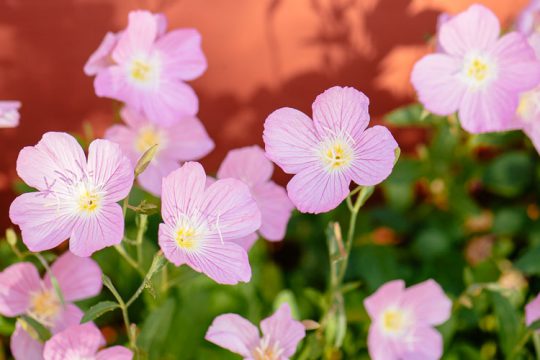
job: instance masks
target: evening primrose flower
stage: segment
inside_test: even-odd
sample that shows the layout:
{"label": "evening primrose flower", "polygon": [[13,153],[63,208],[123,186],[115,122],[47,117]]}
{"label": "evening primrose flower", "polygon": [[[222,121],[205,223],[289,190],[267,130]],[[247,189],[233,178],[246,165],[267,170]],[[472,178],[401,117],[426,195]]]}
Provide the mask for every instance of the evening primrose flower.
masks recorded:
{"label": "evening primrose flower", "polygon": [[245,359],[262,360],[287,360],[295,354],[298,343],[305,337],[305,329],[302,323],[292,318],[289,304],[285,303],[271,316],[261,321],[262,338],[260,337],[259,330],[250,322],[244,318],[236,314],[226,314],[218,316],[212,323],[205,336],[206,340],[240,355]]}
{"label": "evening primrose flower", "polygon": [[0,101],[0,128],[9,128],[18,127],[20,118],[19,110],[22,104],[18,101]]}
{"label": "evening primrose flower", "polygon": [[[97,96],[112,98],[124,102],[138,111],[142,111],[151,121],[165,125],[171,125],[180,121],[184,117],[198,113],[198,99],[192,88],[184,82],[199,77],[206,69],[206,60],[200,46],[201,40],[200,34],[195,29],[179,29],[160,35],[160,24],[155,15],[147,11],[134,11],[129,14],[129,21],[127,29],[120,34],[108,60],[112,63],[98,71],[94,84]],[[113,39],[105,43],[99,54],[109,52]]]}
{"label": "evening primrose flower", "polygon": [[390,175],[395,162],[395,151],[398,146],[388,129],[382,126],[375,126],[366,130],[369,123],[368,105],[369,101],[365,95],[353,88],[333,87],[318,96],[313,104],[313,122],[306,114],[291,108],[281,108],[269,115],[265,122],[264,139],[267,156],[287,173],[295,175],[287,186],[288,195],[293,203],[301,212],[316,213],[327,212],[337,207],[349,194],[350,181],[362,186],[370,186],[378,184]]}
{"label": "evening primrose flower", "polygon": [[427,55],[415,64],[411,78],[420,100],[427,110],[439,115],[449,115],[458,111],[461,124],[467,132],[478,133],[514,129],[513,117],[517,108],[520,93],[530,90],[540,83],[540,63],[536,60],[534,52],[523,35],[516,32],[508,33],[499,39],[500,25],[496,16],[488,9],[481,5],[472,5],[468,10],[453,17],[441,25],[437,40],[442,48],[443,52]]}
{"label": "evening primrose flower", "polygon": [[91,360],[131,360],[133,357],[133,352],[127,348],[122,346],[115,346],[100,350],[101,347],[106,344],[105,339],[98,328],[91,323],[71,327],[53,336],[45,343],[43,354],[43,360]]}
{"label": "evening primrose flower", "polygon": [[[22,315],[26,315],[38,321],[53,333],[57,333],[81,321],[83,313],[73,302],[92,297],[100,293],[102,287],[101,270],[95,261],[89,258],[80,258],[67,251],[53,263],[50,269],[56,280],[60,289],[64,303],[53,286],[48,272],[41,280],[37,268],[30,262],[21,262],[10,266],[0,273],[0,314],[7,317],[16,317]],[[32,359],[42,350],[42,344],[31,336],[19,322],[11,339],[11,349],[16,359]]]}
{"label": "evening primrose flower", "polygon": [[105,138],[119,144],[125,155],[130,159],[134,167],[139,159],[151,146],[158,145],[156,154],[145,171],[138,176],[138,181],[144,189],[157,196],[161,194],[162,179],[174,170],[178,168],[181,162],[200,159],[213,150],[215,144],[210,138],[200,120],[193,116],[187,116],[178,123],[170,126],[164,126],[151,122],[140,113],[131,108],[126,107],[121,110],[121,116],[127,125],[114,125],[106,131]]}
{"label": "evening primrose flower", "polygon": [[[265,155],[265,151],[258,146],[252,146],[231,150],[226,156],[219,169],[217,175],[218,179],[233,178],[241,180],[250,188],[251,193],[257,204],[260,210],[262,218],[261,226],[258,232],[266,239],[270,241],[280,241],[284,238],[287,225],[294,207],[288,197],[284,188],[271,181],[273,169],[273,164]],[[258,238],[257,234],[253,233],[241,239],[234,240],[248,250]]]}
{"label": "evening primrose flower", "polygon": [[17,162],[17,174],[30,186],[34,187],[39,191],[22,194],[15,199],[10,208],[10,217],[12,222],[20,226],[23,241],[30,250],[35,252],[52,249],[70,237],[70,251],[79,256],[88,256],[105,247],[120,243],[123,237],[124,219],[121,207],[116,203],[127,196],[132,186],[134,175],[130,162],[122,153],[118,145],[110,141],[98,139],[90,143],[88,161],[81,147],[70,134],[50,132],[45,134],[36,146],[25,147],[20,153]]}
{"label": "evening primrose flower", "polygon": [[261,226],[261,214],[246,184],[236,179],[218,180],[206,188],[207,177],[203,168],[199,163],[187,162],[182,166],[164,178],[162,189],[162,216],[165,222],[159,225],[159,244],[166,258],[177,266],[186,264],[196,271],[201,272],[220,284],[235,284],[239,282],[248,282],[251,277],[251,270],[246,250],[231,240],[244,237],[256,231]]}
{"label": "evening primrose flower", "polygon": [[533,33],[540,33],[540,0],[531,0],[529,4],[522,12],[519,16],[516,23],[516,29],[526,35],[529,35]]}
{"label": "evening primrose flower", "polygon": [[443,349],[442,335],[433,327],[445,322],[450,316],[452,304],[439,285],[434,280],[428,280],[406,289],[403,280],[395,280],[387,283],[380,287],[375,293],[364,300],[365,307],[372,321],[368,336],[368,346],[371,359],[379,360],[418,359],[435,360],[441,357]]}

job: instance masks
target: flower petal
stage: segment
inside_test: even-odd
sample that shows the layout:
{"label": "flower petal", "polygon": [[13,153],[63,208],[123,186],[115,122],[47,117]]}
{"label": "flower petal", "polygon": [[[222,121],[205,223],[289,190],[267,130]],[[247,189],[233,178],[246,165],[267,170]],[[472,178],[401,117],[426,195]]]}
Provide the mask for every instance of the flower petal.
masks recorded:
{"label": "flower petal", "polygon": [[135,150],[134,143],[136,139],[136,135],[135,132],[126,126],[122,125],[114,125],[106,130],[105,135],[106,139],[115,143],[119,145],[126,157],[128,157],[131,162],[132,166],[135,166],[140,156],[138,152]]}
{"label": "flower petal", "polygon": [[192,87],[182,82],[162,79],[158,91],[146,92],[140,99],[140,104],[146,115],[152,122],[166,126],[170,126],[179,123],[184,117],[195,115],[199,109],[199,103],[198,98]]}
{"label": "flower petal", "polygon": [[349,189],[350,179],[346,177],[341,172],[328,172],[322,168],[321,164],[316,165],[305,169],[293,177],[287,186],[288,195],[290,199],[299,211],[306,213],[320,213],[327,212],[335,208],[346,198],[349,193]]}
{"label": "flower petal", "polygon": [[119,36],[118,43],[114,49],[112,56],[116,63],[122,63],[130,60],[135,56],[142,54],[148,54],[151,50],[158,33],[158,19],[151,13],[147,11],[137,10],[129,13],[128,25],[125,31]]}
{"label": "flower petal", "polygon": [[[67,251],[54,262],[51,267],[51,271],[58,282],[65,301],[76,301],[81,300],[95,296],[100,293],[102,286],[102,272],[98,264],[92,258],[84,258],[78,257]],[[44,280],[47,285],[51,286],[50,277],[49,273],[47,273]]]}
{"label": "flower petal", "polygon": [[186,263],[195,270],[203,273],[218,283],[223,284],[233,285],[239,282],[249,282],[251,278],[251,269],[246,250],[233,242],[221,242],[219,239],[205,238],[199,249],[185,253]]}
{"label": "flower petal", "polygon": [[285,236],[287,225],[292,213],[294,206],[289,198],[285,189],[271,181],[254,186],[251,191],[261,212],[262,222],[259,231],[264,238],[270,241],[281,241]]}
{"label": "flower petal", "polygon": [[449,319],[451,313],[452,303],[438,283],[430,279],[406,289],[402,299],[402,306],[413,311],[415,315],[415,323],[419,324],[434,325],[434,326],[442,324]]}
{"label": "flower petal", "polygon": [[217,175],[218,179],[233,178],[243,181],[250,187],[270,180],[273,170],[273,164],[266,156],[264,150],[255,145],[253,146],[236,149],[229,151],[220,166]]}
{"label": "flower petal", "polygon": [[54,320],[54,323],[51,330],[53,334],[55,334],[65,330],[73,326],[79,325],[83,316],[83,312],[75,305],[71,303],[66,303],[57,316]]}
{"label": "flower petal", "polygon": [[261,321],[260,327],[264,336],[269,338],[270,343],[278,343],[280,348],[283,350],[282,356],[287,357],[291,357],[296,351],[298,344],[305,336],[305,329],[302,323],[292,318],[290,307],[287,303],[283,303],[273,315]]}
{"label": "flower petal", "polygon": [[119,244],[122,240],[124,233],[124,218],[122,208],[116,203],[101,205],[97,214],[79,218],[73,229],[70,241],[70,251],[74,254],[81,257],[87,257],[91,255],[95,252],[109,246]]}
{"label": "flower petal", "polygon": [[93,141],[90,145],[88,159],[88,171],[96,186],[105,192],[105,197],[108,202],[116,202],[125,198],[129,193],[133,184],[134,178],[134,173],[133,168],[128,158],[124,156],[118,144],[112,142],[107,140],[98,139]]}
{"label": "flower petal", "polygon": [[11,352],[15,360],[43,360],[43,349],[44,345],[34,338],[17,322],[15,330],[11,336],[10,347]]}
{"label": "flower petal", "polygon": [[378,288],[376,292],[364,300],[364,305],[369,315],[372,320],[372,324],[375,323],[381,313],[390,305],[399,304],[403,295],[405,287],[405,284],[403,280],[395,280],[386,283],[379,288]]}
{"label": "flower petal", "polygon": [[201,36],[197,30],[193,29],[177,29],[166,34],[157,41],[155,48],[163,54],[163,61],[162,65],[169,76],[185,80],[192,80],[200,76],[207,69],[207,62],[201,47]]}
{"label": "flower petal", "polygon": [[471,50],[475,50],[479,51],[488,49],[495,44],[500,34],[500,26],[499,21],[493,12],[482,5],[476,4],[471,6],[465,11],[453,17],[441,26],[438,39],[445,52],[454,55],[462,56]]}
{"label": "flower petal", "polygon": [[267,156],[287,173],[297,173],[307,168],[311,165],[319,162],[315,150],[320,140],[319,139],[312,120],[300,111],[290,108],[281,108],[269,115],[265,121],[263,137]]}
{"label": "flower petal", "polygon": [[250,358],[254,349],[259,343],[259,332],[256,326],[244,318],[236,314],[223,314],[214,319],[205,336],[206,340],[240,355],[246,358]]}
{"label": "flower petal", "polygon": [[341,87],[335,86],[318,95],[313,105],[313,116],[315,128],[321,137],[334,136],[338,135],[341,136],[345,135],[354,138],[360,135],[367,127],[370,119],[368,110],[369,104],[369,100],[362,92],[350,87]]}
{"label": "flower petal", "polygon": [[179,266],[187,263],[186,253],[179,247],[177,243],[173,237],[174,230],[169,224],[165,223],[159,224],[158,238],[158,242],[160,247],[164,254],[165,258],[177,266]]}
{"label": "flower petal", "polygon": [[70,354],[76,354],[82,357],[94,357],[98,349],[106,343],[99,329],[92,323],[88,323],[83,325],[73,326],[61,332],[56,334],[48,340],[45,344],[43,355],[44,360],[64,360],[70,358]]}
{"label": "flower petal", "polygon": [[51,187],[55,188],[64,185],[61,179],[65,178],[71,180],[82,179],[86,169],[86,159],[83,150],[74,137],[66,133],[56,132],[49,132],[44,134],[42,138],[37,145],[23,148],[19,154],[17,161],[17,172],[26,184],[39,190],[50,190]]}
{"label": "flower petal", "polygon": [[411,81],[418,94],[419,100],[430,112],[440,115],[448,115],[457,111],[460,105],[466,90],[464,82],[460,81],[457,75],[461,69],[462,64],[460,60],[445,54],[431,54],[424,57],[415,64],[411,76]]}
{"label": "flower petal", "polygon": [[436,330],[427,326],[413,328],[409,334],[408,334],[406,342],[400,343],[400,359],[409,360],[427,360],[440,359],[443,353],[443,340],[441,334]]}
{"label": "flower petal", "polygon": [[127,348],[122,346],[115,346],[108,348],[98,352],[95,360],[129,360],[133,359],[133,352]]}
{"label": "flower petal", "polygon": [[9,317],[13,317],[24,314],[30,308],[31,295],[41,289],[41,280],[38,272],[35,266],[31,263],[26,262],[22,262],[10,266],[0,273],[0,314]]}
{"label": "flower petal", "polygon": [[47,194],[43,192],[24,193],[16,198],[10,206],[9,215],[12,222],[20,226],[22,233],[22,239],[25,244],[31,251],[36,252],[42,251],[54,248],[64,241],[69,238],[76,220],[72,209],[70,205],[61,200],[56,198],[53,194]]}
{"label": "flower petal", "polygon": [[158,156],[176,160],[187,161],[197,160],[205,156],[214,149],[215,145],[209,136],[201,121],[196,117],[188,117],[183,118],[176,124],[170,127],[168,134],[169,141]]}
{"label": "flower petal", "polygon": [[241,238],[235,239],[233,239],[229,240],[239,245],[244,249],[247,251],[249,251],[253,245],[258,239],[258,237],[257,233],[253,233],[248,235]]}
{"label": "flower petal", "polygon": [[229,178],[216,181],[206,189],[201,210],[206,217],[209,227],[208,237],[211,237],[221,242],[242,237],[247,235],[259,229],[261,225],[261,213],[247,186],[239,180]]}
{"label": "flower petal", "polygon": [[109,31],[105,36],[102,41],[98,47],[95,51],[90,57],[84,66],[83,70],[85,74],[89,76],[93,76],[97,74],[97,73],[111,64],[110,56],[116,44],[118,39],[118,35]]}
{"label": "flower petal", "polygon": [[533,323],[538,320],[540,320],[540,293],[537,297],[527,304],[525,308],[526,324],[528,326],[529,326]]}
{"label": "flower petal", "polygon": [[378,330],[377,325],[372,323],[369,329],[368,336],[368,347],[370,358],[373,360],[399,360],[400,358],[397,354],[393,344],[392,340],[386,337]]}
{"label": "flower petal", "polygon": [[382,126],[374,126],[363,133],[355,147],[355,158],[351,165],[349,173],[353,181],[359,185],[364,186],[371,186],[379,184],[391,174],[395,161],[395,151],[398,145],[389,130]]}
{"label": "flower petal", "polygon": [[190,211],[199,208],[204,198],[204,192],[206,180],[206,174],[201,164],[194,162],[186,162],[182,167],[176,170],[163,179],[162,194],[162,216],[165,223],[175,225],[178,218],[182,215],[190,215]]}
{"label": "flower petal", "polygon": [[138,176],[137,179],[142,188],[149,192],[155,196],[159,197],[161,195],[162,185],[163,179],[175,170],[179,168],[179,162],[173,160],[160,158],[156,156],[143,173]]}

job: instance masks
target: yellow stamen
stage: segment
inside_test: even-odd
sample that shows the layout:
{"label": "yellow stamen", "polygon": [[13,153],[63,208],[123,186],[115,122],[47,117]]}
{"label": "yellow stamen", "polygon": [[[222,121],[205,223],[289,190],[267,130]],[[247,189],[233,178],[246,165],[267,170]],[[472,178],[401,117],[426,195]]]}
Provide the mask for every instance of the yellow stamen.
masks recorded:
{"label": "yellow stamen", "polygon": [[30,313],[36,318],[45,324],[48,325],[56,316],[59,313],[61,305],[59,300],[55,293],[52,289],[47,289],[36,293],[31,297],[31,308]]}
{"label": "yellow stamen", "polygon": [[382,326],[385,331],[389,333],[395,333],[399,332],[404,328],[405,324],[405,317],[403,313],[397,310],[388,310],[383,314],[382,321]]}
{"label": "yellow stamen", "polygon": [[177,243],[181,248],[188,249],[192,249],[196,244],[197,236],[196,232],[194,228],[190,226],[181,226],[176,232],[176,237],[175,239]]}
{"label": "yellow stamen", "polygon": [[140,130],[136,140],[135,146],[137,151],[141,154],[145,152],[151,147],[155,145],[160,143],[160,135],[154,128],[149,126],[150,127],[145,127]]}
{"label": "yellow stamen", "polygon": [[94,212],[97,208],[99,204],[100,200],[100,198],[97,193],[88,191],[87,189],[84,189],[81,194],[79,198],[79,210],[82,211],[89,213]]}
{"label": "yellow stamen", "polygon": [[149,80],[151,73],[152,69],[150,65],[140,60],[135,60],[132,65],[131,72],[131,74],[132,78],[142,82],[145,82]]}
{"label": "yellow stamen", "polygon": [[482,82],[487,78],[489,69],[488,64],[480,59],[476,58],[471,63],[468,68],[467,72],[467,76],[472,79],[478,82]]}

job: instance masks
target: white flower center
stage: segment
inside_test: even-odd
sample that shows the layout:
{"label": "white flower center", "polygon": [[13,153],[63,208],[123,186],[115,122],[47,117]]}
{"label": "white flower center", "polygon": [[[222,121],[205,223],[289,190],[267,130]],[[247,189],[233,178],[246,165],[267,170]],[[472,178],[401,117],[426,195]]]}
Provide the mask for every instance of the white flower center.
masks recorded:
{"label": "white flower center", "polygon": [[160,62],[157,56],[151,57],[137,57],[132,60],[129,64],[127,68],[128,76],[134,84],[146,87],[147,86],[155,84],[158,82],[160,73]]}
{"label": "white flower center", "polygon": [[278,342],[276,341],[271,344],[269,338],[265,337],[260,341],[258,346],[254,349],[252,353],[254,360],[279,360],[283,351],[280,347]]}
{"label": "white flower center", "polygon": [[79,214],[88,215],[94,214],[100,210],[102,203],[103,194],[99,191],[89,184],[83,183],[79,183],[75,195]]}
{"label": "white flower center", "polygon": [[174,238],[177,246],[183,250],[190,251],[195,251],[199,249],[202,243],[207,232],[208,228],[206,224],[203,220],[199,220],[194,217],[181,216],[174,231]]}
{"label": "white flower center", "polygon": [[482,89],[497,77],[497,66],[495,62],[487,56],[480,54],[474,53],[466,56],[461,74],[464,82],[468,85],[470,89],[477,90]]}
{"label": "white flower center", "polygon": [[380,319],[380,327],[383,333],[390,336],[396,336],[403,335],[409,326],[410,322],[409,315],[402,310],[395,308],[390,308],[384,311]]}
{"label": "white flower center", "polygon": [[153,126],[149,125],[141,128],[138,133],[135,142],[135,147],[136,151],[142,154],[150,148],[155,145],[161,146],[164,142],[165,138],[164,134]]}
{"label": "white flower center", "polygon": [[30,307],[29,314],[44,325],[49,326],[49,327],[54,325],[54,321],[61,309],[61,303],[54,290],[55,289],[43,289],[31,295],[30,302]]}
{"label": "white flower center", "polygon": [[94,356],[90,356],[81,354],[80,351],[81,350],[74,350],[70,349],[64,354],[65,358],[65,360],[94,360],[97,358]]}
{"label": "white flower center", "polygon": [[528,123],[532,121],[540,116],[540,87],[531,91],[524,93],[520,96],[520,100],[519,105],[517,111],[517,115],[524,121]]}
{"label": "white flower center", "polygon": [[351,139],[336,137],[337,138],[328,139],[321,144],[319,152],[319,156],[326,170],[330,172],[335,171],[339,171],[348,168],[354,159],[354,153],[353,148],[351,145]]}

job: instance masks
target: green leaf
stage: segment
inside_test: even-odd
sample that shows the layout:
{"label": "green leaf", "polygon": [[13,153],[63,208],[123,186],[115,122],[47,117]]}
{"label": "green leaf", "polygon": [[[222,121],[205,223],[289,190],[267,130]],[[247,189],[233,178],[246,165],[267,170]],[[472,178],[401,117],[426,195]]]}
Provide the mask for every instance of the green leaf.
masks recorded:
{"label": "green leaf", "polygon": [[174,299],[170,298],[159,307],[152,311],[146,319],[141,329],[141,331],[137,339],[139,346],[145,351],[151,355],[150,358],[159,358],[161,354],[161,350],[167,337],[163,335],[168,333],[171,325],[175,308],[175,303]]}
{"label": "green leaf", "polygon": [[26,325],[30,326],[34,331],[35,329],[36,334],[41,341],[44,342],[50,339],[51,335],[50,331],[43,325],[41,323],[34,319],[24,314],[21,318],[24,323],[23,326]]}
{"label": "green leaf", "polygon": [[138,176],[145,171],[157,152],[158,148],[158,144],[155,144],[145,151],[145,152],[138,161],[135,167],[135,174],[136,178]]}
{"label": "green leaf", "polygon": [[97,303],[95,306],[90,307],[81,320],[81,323],[85,323],[96,319],[100,317],[104,314],[108,312],[112,311],[120,307],[118,303],[111,301],[105,301]]}
{"label": "green leaf", "polygon": [[530,185],[533,178],[533,163],[528,155],[523,152],[510,152],[504,154],[492,161],[486,170],[483,180],[487,188],[494,193],[506,197],[515,197],[521,194]]}
{"label": "green leaf", "polygon": [[387,122],[393,125],[400,126],[421,125],[425,126],[431,123],[427,120],[430,118],[430,114],[424,110],[424,109],[421,105],[416,103],[411,105],[400,108],[397,109],[388,114],[385,118]]}
{"label": "green leaf", "polygon": [[504,353],[507,357],[511,356],[515,347],[519,343],[523,328],[522,329],[520,318],[516,310],[507,299],[497,292],[490,292],[494,308],[495,315],[498,323],[498,330],[499,342]]}
{"label": "green leaf", "polygon": [[535,321],[527,327],[529,328],[527,329],[534,330],[539,330],[540,328],[540,320],[537,320]]}
{"label": "green leaf", "polygon": [[522,271],[527,275],[540,275],[540,246],[529,250],[515,262],[515,267]]}

